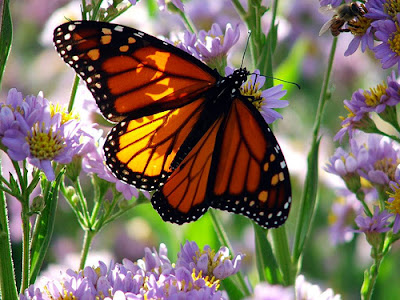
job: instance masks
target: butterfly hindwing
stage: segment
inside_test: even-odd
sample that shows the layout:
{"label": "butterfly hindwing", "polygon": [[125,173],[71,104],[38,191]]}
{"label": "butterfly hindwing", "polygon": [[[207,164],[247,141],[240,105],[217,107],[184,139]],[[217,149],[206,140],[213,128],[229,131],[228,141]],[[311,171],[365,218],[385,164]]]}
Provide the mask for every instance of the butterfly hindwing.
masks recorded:
{"label": "butterfly hindwing", "polygon": [[276,139],[266,122],[254,106],[244,97],[234,99],[223,130],[220,131],[217,138],[220,142],[216,144],[211,171],[208,192],[212,207],[243,215],[252,219],[260,225],[267,228],[278,227],[286,221],[289,212],[291,201],[291,188],[289,174],[286,162]]}
{"label": "butterfly hindwing", "polygon": [[54,42],[58,51],[66,63],[70,65],[87,84],[104,116],[111,121],[120,121],[128,116],[133,119],[182,106],[194,100],[203,92],[216,82],[219,75],[204,64],[187,53],[163,41],[135,29],[110,23],[89,21],[73,21],[62,25],[54,30]]}
{"label": "butterfly hindwing", "polygon": [[154,190],[163,180],[171,174],[170,165],[179,149],[194,125],[198,120],[204,104],[204,99],[200,98],[180,108],[165,111],[153,115],[132,120],[128,118],[115,126],[108,135],[104,147],[106,160],[106,164],[119,179],[143,189],[148,190]]}
{"label": "butterfly hindwing", "polygon": [[195,146],[173,172],[168,179],[153,196],[151,200],[153,206],[159,213],[163,220],[180,224],[197,220],[201,216],[206,212],[210,205],[207,196],[206,198],[209,179],[210,170],[212,163],[212,158],[217,136],[223,122],[223,118],[219,118],[205,133]]}

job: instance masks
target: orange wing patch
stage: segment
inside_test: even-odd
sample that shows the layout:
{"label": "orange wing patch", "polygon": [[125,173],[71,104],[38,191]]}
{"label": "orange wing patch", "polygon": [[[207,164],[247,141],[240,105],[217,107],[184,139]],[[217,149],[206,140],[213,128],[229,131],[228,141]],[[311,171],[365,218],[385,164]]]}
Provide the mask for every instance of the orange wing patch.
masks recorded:
{"label": "orange wing patch", "polygon": [[212,161],[213,151],[215,147],[217,134],[224,120],[219,119],[212,125],[196,145],[189,153],[174,172],[171,175],[159,191],[156,192],[151,199],[153,206],[159,213],[164,220],[180,224],[196,220],[203,215],[210,205],[207,199],[207,194],[208,182]]}
{"label": "orange wing patch", "polygon": [[170,110],[156,114],[152,116],[131,120],[124,121],[114,127],[107,137],[106,142],[104,146],[107,166],[116,174],[118,178],[143,189],[152,190],[156,189],[156,184],[160,182],[171,173],[169,167],[177,152],[194,125],[198,119],[203,106],[204,99],[201,98],[181,108]]}

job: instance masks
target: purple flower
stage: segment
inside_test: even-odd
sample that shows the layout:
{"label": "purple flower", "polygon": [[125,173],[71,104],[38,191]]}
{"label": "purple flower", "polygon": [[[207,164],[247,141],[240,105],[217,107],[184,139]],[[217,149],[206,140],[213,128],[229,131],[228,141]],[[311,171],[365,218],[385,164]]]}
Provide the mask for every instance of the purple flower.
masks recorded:
{"label": "purple flower", "polygon": [[382,137],[378,135],[369,135],[367,145],[365,146],[368,151],[368,159],[362,167],[359,172],[361,176],[362,176],[371,182],[380,185],[388,185],[390,181],[395,181],[396,171],[398,167],[400,159],[399,145],[393,141],[386,137]]}
{"label": "purple flower", "polygon": [[374,49],[374,33],[372,25],[371,27],[372,20],[365,17],[358,17],[357,21],[351,22],[352,26],[349,27],[354,36],[347,49],[344,54],[344,56],[348,56],[354,53],[358,49],[361,43],[361,50],[363,53],[367,49]]}
{"label": "purple flower", "polygon": [[[385,69],[389,68],[395,65],[400,61],[400,57],[399,55],[400,51],[399,44],[400,28],[398,24],[400,23],[400,14],[398,14],[395,21],[391,20],[379,20],[372,23],[372,25],[376,31],[375,34],[376,38],[383,42],[376,47],[372,49],[375,53],[376,58],[381,60],[382,68]],[[400,69],[400,65],[398,65],[398,70]]]}
{"label": "purple flower", "polygon": [[178,48],[192,55],[198,59],[200,60],[202,59],[196,47],[197,39],[197,37],[195,33],[191,33],[190,31],[186,30],[185,31],[174,34],[169,38],[171,39],[166,39],[166,42],[168,42]]}
{"label": "purple flower", "polygon": [[345,107],[349,113],[346,118],[342,117],[342,128],[336,135],[334,139],[341,142],[345,134],[347,133],[351,139],[356,129],[371,133],[377,133],[378,131],[375,124],[370,117],[370,113],[375,112],[385,121],[395,126],[397,125],[396,105],[400,102],[400,85],[397,81],[394,70],[389,77],[388,75],[386,82],[383,82],[375,87],[368,90],[364,90],[360,89],[353,93],[351,100],[344,100]]}
{"label": "purple flower", "polygon": [[[364,113],[360,112],[357,106],[355,106],[353,101],[344,100],[344,104],[345,109],[349,112],[347,117],[339,117],[343,120],[341,123],[342,128],[339,131],[334,138],[335,142],[337,140],[341,143],[346,133],[348,134],[350,139],[353,137],[355,131],[358,129],[362,130],[366,132],[371,132],[376,128],[375,123],[368,117],[370,116],[365,117]],[[353,97],[355,97],[359,94],[353,94]]]}
{"label": "purple flower", "polygon": [[376,206],[374,210],[374,213],[372,217],[366,216],[364,217],[360,215],[355,218],[356,225],[360,228],[354,232],[375,233],[380,233],[389,231],[390,229],[389,224],[391,223],[387,220],[393,215],[388,212],[389,211],[383,210],[381,213],[378,206]]}
{"label": "purple flower", "polygon": [[173,6],[174,6],[181,11],[184,12],[184,6],[182,2],[183,1],[177,0],[157,0],[159,8],[161,11],[165,11],[166,10],[169,3],[170,2],[171,2]]}
{"label": "purple flower", "polygon": [[230,24],[226,25],[225,33],[224,34],[218,24],[213,24],[210,31],[207,32],[203,30],[199,32],[197,41],[196,46],[198,52],[202,60],[211,67],[220,70],[224,70],[226,63],[226,57],[228,52],[232,46],[236,44],[239,39],[240,33],[238,25],[234,27]]}
{"label": "purple flower", "polygon": [[391,19],[392,17],[388,15],[388,14],[384,5],[387,1],[388,0],[368,0],[365,5],[367,9],[367,13],[364,16],[371,19],[376,20],[380,20]]}
{"label": "purple flower", "polygon": [[[344,107],[349,112],[347,117],[339,117],[344,121],[340,122],[342,127],[333,139],[341,142],[346,132],[351,140],[356,129],[361,130],[365,132],[374,133],[378,132],[375,124],[369,115],[369,112],[376,111],[379,105],[379,110],[386,107],[385,105],[390,105],[396,100],[392,100],[398,97],[396,96],[388,96],[382,97],[384,91],[387,91],[380,85],[375,89],[371,89],[370,91],[366,92],[361,89],[353,93],[351,100],[344,100]],[[383,103],[379,103],[382,98]],[[394,84],[390,81],[392,86]],[[388,97],[391,98],[389,101]]]}
{"label": "purple flower", "polygon": [[[251,75],[250,79],[247,80],[241,87],[241,94],[245,96],[249,96],[253,97],[252,104],[258,109],[265,120],[269,124],[273,123],[278,118],[283,119],[282,115],[273,109],[275,108],[282,108],[288,106],[289,102],[286,100],[279,100],[286,94],[286,90],[282,90],[283,85],[279,85],[263,90],[261,90],[265,82],[265,77],[260,75],[260,71],[256,69]],[[233,73],[234,69],[227,67],[225,69],[226,76],[227,76]]]}
{"label": "purple flower", "polygon": [[43,98],[42,93],[39,93],[38,97],[32,96],[27,96],[24,100],[22,93],[19,92],[14,88],[9,90],[9,92],[5,104],[1,103],[0,106],[0,138],[4,135],[5,131],[9,129],[15,129],[17,130],[21,127],[17,120],[17,116],[25,121],[28,127],[32,127],[35,123],[39,121],[44,113],[44,110],[48,109],[49,103],[47,99]]}
{"label": "purple flower", "polygon": [[294,300],[295,298],[293,289],[289,287],[285,287],[278,285],[270,285],[269,283],[265,282],[261,282],[255,286],[253,296],[249,298],[246,299],[249,300]]}
{"label": "purple flower", "polygon": [[391,182],[390,185],[392,192],[386,192],[389,196],[388,200],[386,203],[386,207],[390,212],[394,214],[395,217],[393,225],[393,233],[398,233],[400,229],[400,187],[398,182]]}
{"label": "purple flower", "polygon": [[369,90],[365,90],[360,89],[353,94],[352,99],[352,103],[357,109],[360,114],[375,112],[379,114],[383,113],[388,107],[392,107],[397,105],[400,101],[400,85],[396,79],[395,73],[396,72],[392,71],[391,75],[387,77],[387,83],[383,82],[375,87]]}
{"label": "purple flower", "polygon": [[[210,284],[209,278],[200,274],[195,274],[184,266],[173,266],[167,257],[167,248],[161,244],[159,252],[146,248],[144,258],[135,263],[125,258],[122,264],[111,263],[109,267],[101,260],[98,267],[85,267],[83,271],[76,272],[70,269],[62,273],[61,279],[48,281],[36,286],[32,285],[20,296],[20,300],[41,299],[57,299],[67,295],[71,298],[84,299],[156,299],[223,299],[221,292],[217,290],[219,286],[219,279]],[[194,247],[192,242],[191,247]]]}
{"label": "purple flower", "polygon": [[340,176],[344,181],[349,190],[353,192],[357,192],[361,186],[360,179],[359,171],[361,167],[363,167],[368,160],[368,151],[362,146],[358,146],[355,140],[351,138],[350,142],[351,146],[351,151],[347,152],[340,147],[336,149],[335,154],[329,159],[329,163],[326,165],[325,170],[330,173]]}
{"label": "purple flower", "polygon": [[5,130],[2,140],[3,145],[7,148],[7,152],[11,159],[17,161],[28,159],[29,163],[42,170],[50,181],[55,180],[55,174],[52,165],[52,161],[64,164],[70,163],[74,155],[78,153],[82,147],[79,140],[81,134],[80,125],[77,119],[71,118],[69,121],[70,116],[48,104],[48,101],[39,95],[38,97],[31,96],[26,98],[17,111],[14,112],[15,117],[15,121],[12,121],[12,127]]}
{"label": "purple flower", "polygon": [[166,39],[166,41],[196,57],[197,59],[201,60],[212,68],[216,68],[218,70],[225,70],[227,53],[230,49],[239,39],[240,33],[238,25],[236,25],[234,29],[230,23],[226,25],[225,35],[218,24],[213,24],[211,30],[207,32],[203,30],[199,32],[197,36],[193,33],[186,31],[177,35],[172,36],[170,39]]}
{"label": "purple flower", "polygon": [[196,273],[200,273],[204,276],[208,276],[212,282],[214,276],[216,280],[223,279],[237,273],[240,267],[243,255],[236,255],[233,260],[230,259],[229,250],[225,247],[221,247],[219,251],[216,253],[210,249],[210,247],[206,245],[202,250],[199,249],[196,243],[187,241],[185,245],[181,247],[176,264],[177,267],[183,267],[189,270],[195,269]]}

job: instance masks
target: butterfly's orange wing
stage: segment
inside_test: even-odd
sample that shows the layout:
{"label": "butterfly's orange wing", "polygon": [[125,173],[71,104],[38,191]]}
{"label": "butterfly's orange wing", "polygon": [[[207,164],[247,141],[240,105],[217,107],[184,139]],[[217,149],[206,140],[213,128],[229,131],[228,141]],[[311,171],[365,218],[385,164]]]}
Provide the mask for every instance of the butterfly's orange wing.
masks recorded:
{"label": "butterfly's orange wing", "polygon": [[287,218],[291,201],[291,190],[289,174],[284,157],[276,140],[268,126],[259,113],[246,98],[242,97],[234,100],[228,113],[217,120],[172,174],[161,188],[155,194],[152,199],[152,203],[164,220],[180,224],[196,220],[211,207],[244,215],[252,219],[262,226],[268,228],[277,227],[284,223]]}
{"label": "butterfly's orange wing", "polygon": [[214,85],[219,75],[204,64],[187,53],[169,44],[135,29],[110,23],[89,21],[74,21],[62,25],[55,29],[54,36],[54,45],[66,63],[70,65],[85,82],[95,98],[98,105],[104,116],[111,121],[120,121],[128,116],[133,119],[180,107],[195,100],[199,95]]}
{"label": "butterfly's orange wing", "polygon": [[119,122],[108,135],[104,146],[107,164],[117,177],[140,188],[148,190],[158,189],[150,201],[164,220],[180,224],[198,219],[210,207],[245,215],[264,227],[277,227],[286,221],[291,201],[291,191],[289,175],[283,155],[275,138],[265,121],[249,100],[240,94],[239,87],[248,75],[246,69],[239,69],[233,76],[223,77],[189,54],[169,44],[135,29],[109,23],[86,21],[76,21],[64,24],[55,29],[54,40],[56,48],[66,63],[70,65],[86,83],[104,116],[111,121]]}
{"label": "butterfly's orange wing", "polygon": [[170,164],[181,145],[197,120],[206,99],[200,95],[213,86],[220,75],[190,55],[165,42],[132,28],[109,23],[86,21],[74,21],[62,25],[55,29],[54,42],[58,51],[66,63],[73,67],[86,83],[104,116],[111,121],[120,121],[109,134],[104,145],[107,164],[118,178],[145,190],[155,189],[158,183],[171,173]]}
{"label": "butterfly's orange wing", "polygon": [[121,122],[114,127],[108,135],[104,147],[107,165],[119,179],[143,189],[150,190],[155,190],[163,180],[171,174],[170,166],[178,151],[184,141],[199,118],[203,105],[204,99],[200,98],[182,107],[165,111],[153,115],[132,120],[128,119]]}

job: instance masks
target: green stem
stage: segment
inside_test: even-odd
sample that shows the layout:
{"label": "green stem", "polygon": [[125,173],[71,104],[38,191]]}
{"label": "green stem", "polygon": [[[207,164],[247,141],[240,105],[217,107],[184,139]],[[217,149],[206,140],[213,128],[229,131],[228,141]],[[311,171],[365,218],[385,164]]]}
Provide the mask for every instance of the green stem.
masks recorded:
{"label": "green stem", "polygon": [[[86,199],[83,193],[80,183],[79,178],[75,183],[74,181],[75,188],[77,192],[78,196],[79,202],[81,206],[84,217],[87,221],[88,222],[90,222],[91,218],[90,218],[86,201]],[[87,225],[90,229],[91,225],[92,224],[88,224]]]}
{"label": "green stem", "polygon": [[85,232],[83,246],[81,254],[79,270],[83,270],[83,269],[85,266],[87,258],[93,239],[96,234],[97,233],[93,231],[89,229],[90,230],[85,230]]}
{"label": "green stem", "polygon": [[317,141],[319,133],[320,126],[324,110],[325,105],[328,97],[327,96],[328,86],[330,81],[330,77],[333,65],[334,58],[337,45],[337,38],[336,36],[333,40],[330,53],[328,62],[328,66],[325,74],[321,91],[318,103],[318,106],[313,131],[313,142]]}
{"label": "green stem", "polygon": [[273,242],[275,256],[279,266],[282,273],[283,280],[285,285],[293,285],[295,280],[295,272],[294,271],[295,267],[293,267],[291,259],[290,252],[287,235],[285,225],[275,229],[271,231]]}
{"label": "green stem", "polygon": [[[215,214],[215,210],[211,209],[209,211],[213,224],[215,230],[218,238],[221,244],[229,248],[230,252],[230,253],[234,254],[232,246],[230,243],[226,233],[222,225],[219,221],[219,220]],[[240,288],[245,295],[247,296],[251,294],[249,290],[241,272],[236,273],[240,286]]]}
{"label": "green stem", "polygon": [[76,74],[75,76],[73,85],[69,102],[68,108],[68,112],[71,112],[73,108],[77,91],[80,79]]}
{"label": "green stem", "polygon": [[190,17],[188,17],[185,13],[180,11],[180,13],[179,14],[182,19],[183,20],[186,27],[191,33],[198,33],[196,27]]}
{"label": "green stem", "polygon": [[361,293],[361,299],[364,300],[369,300],[371,299],[375,284],[379,273],[379,269],[382,262],[383,258],[381,255],[380,257],[375,259],[374,263],[371,267],[365,279],[364,277],[364,282],[362,286]]}
{"label": "green stem", "polygon": [[[312,203],[313,207],[308,207],[310,203],[306,202],[311,200],[307,198],[306,193],[301,199],[299,216],[297,220],[295,238],[293,249],[293,264],[297,265],[300,259],[307,236],[311,226],[312,214],[315,208],[315,201]],[[311,147],[311,151],[318,151],[317,145],[319,145],[319,131],[322,117],[327,98],[327,93],[337,44],[337,38],[334,38],[332,44],[328,61],[328,65],[325,73],[320,95],[316,116],[314,123]],[[305,189],[309,183],[311,185],[318,183],[306,182]],[[308,214],[303,212],[307,207]],[[312,193],[316,193],[316,186]],[[313,154],[317,157],[316,153]]]}
{"label": "green stem", "polygon": [[[118,11],[117,14],[116,14],[109,18],[107,18],[103,21],[110,22],[118,17],[125,12],[130,8],[133,6],[130,4],[128,4],[128,5]],[[98,15],[94,16],[96,18],[97,16]]]}
{"label": "green stem", "polygon": [[56,220],[56,211],[58,203],[59,190],[60,182],[62,181],[65,170],[63,168],[57,176],[55,181],[50,182],[46,180],[42,180],[42,192],[44,195],[45,206],[40,215],[36,219],[36,220],[32,236],[30,252],[31,256],[30,283],[28,284],[33,284],[36,280],[44,261],[49,248]]}
{"label": "green stem", "polygon": [[23,236],[22,269],[22,281],[20,291],[21,294],[26,288],[28,288],[29,283],[30,265],[30,231],[29,208],[29,199],[23,199],[22,204],[22,210],[21,214],[22,224]]}
{"label": "green stem", "polygon": [[[9,225],[8,220],[7,209],[7,205],[4,192],[0,191],[0,293],[3,299],[18,299],[18,294],[15,279],[15,275],[12,257],[12,251],[11,247]],[[0,177],[1,175],[1,160],[0,162]]]}
{"label": "green stem", "polygon": [[373,215],[368,206],[366,202],[365,201],[365,196],[364,192],[360,189],[356,194],[357,201],[358,200],[359,200],[363,206],[365,212],[367,216],[372,217],[372,215]]}

